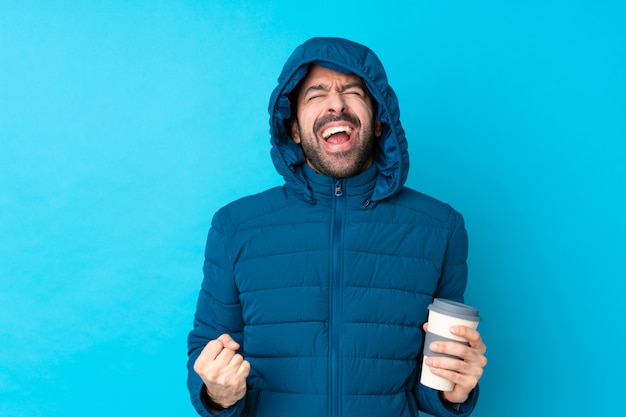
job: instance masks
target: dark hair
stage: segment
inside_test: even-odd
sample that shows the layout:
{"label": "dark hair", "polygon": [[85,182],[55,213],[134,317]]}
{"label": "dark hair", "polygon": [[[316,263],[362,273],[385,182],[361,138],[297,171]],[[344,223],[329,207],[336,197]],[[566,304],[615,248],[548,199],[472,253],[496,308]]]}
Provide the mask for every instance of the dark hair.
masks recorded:
{"label": "dark hair", "polygon": [[294,118],[297,117],[297,106],[298,96],[301,89],[304,81],[306,77],[303,77],[298,83],[287,95],[290,105],[290,118]]}
{"label": "dark hair", "polygon": [[283,123],[288,136],[290,137],[292,136],[291,129],[292,122],[297,119],[297,106],[298,96],[303,82],[306,77],[305,75],[298,83],[287,95],[290,107],[290,117],[284,119]]}

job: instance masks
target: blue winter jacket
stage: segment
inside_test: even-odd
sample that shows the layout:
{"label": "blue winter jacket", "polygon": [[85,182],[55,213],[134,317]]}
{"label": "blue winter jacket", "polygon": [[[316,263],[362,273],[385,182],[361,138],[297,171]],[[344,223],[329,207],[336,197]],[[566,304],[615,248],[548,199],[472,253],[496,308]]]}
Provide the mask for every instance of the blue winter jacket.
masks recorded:
{"label": "blue winter jacket", "polygon": [[[313,38],[294,51],[284,67],[269,103],[272,159],[285,185],[230,203],[215,214],[207,239],[203,280],[193,327],[189,337],[188,385],[193,404],[201,416],[211,416],[203,399],[204,385],[192,366],[206,343],[226,332],[242,345],[240,353],[252,364],[245,398],[221,414],[225,416],[286,417],[401,417],[418,416],[418,409],[436,416],[470,415],[479,393],[475,389],[469,400],[457,410],[442,404],[438,392],[419,384],[423,338],[422,324],[427,320],[427,307],[435,296],[462,302],[467,278],[467,236],[462,216],[447,205],[404,186],[409,166],[407,143],[400,121],[397,98],[388,83],[382,64],[369,48],[343,39]],[[301,148],[290,139],[286,123],[291,115],[288,94],[302,80],[310,63],[361,77],[375,100],[383,130],[372,167],[358,176],[338,181],[315,172],[306,165]]]}

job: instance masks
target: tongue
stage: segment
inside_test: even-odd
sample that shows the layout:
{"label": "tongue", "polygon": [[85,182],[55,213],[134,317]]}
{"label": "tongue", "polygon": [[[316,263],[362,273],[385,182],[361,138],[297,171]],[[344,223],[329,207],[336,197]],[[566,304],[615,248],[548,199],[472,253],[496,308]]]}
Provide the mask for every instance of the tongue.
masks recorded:
{"label": "tongue", "polygon": [[331,135],[326,141],[330,144],[340,144],[349,141],[349,136],[346,134],[342,132]]}

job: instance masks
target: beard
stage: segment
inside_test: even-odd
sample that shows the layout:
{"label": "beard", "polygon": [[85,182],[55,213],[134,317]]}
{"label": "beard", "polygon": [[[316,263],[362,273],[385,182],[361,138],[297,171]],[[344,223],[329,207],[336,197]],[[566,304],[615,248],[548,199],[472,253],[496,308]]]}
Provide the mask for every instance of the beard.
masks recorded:
{"label": "beard", "polygon": [[337,152],[325,152],[321,143],[324,139],[318,138],[316,134],[303,131],[299,123],[297,128],[301,139],[301,146],[308,164],[317,172],[336,179],[341,179],[357,175],[369,168],[373,162],[374,148],[376,137],[374,133],[374,121],[362,129],[360,121],[353,116],[344,114],[340,116],[328,116],[317,121],[314,126],[313,132],[319,131],[319,127],[330,122],[343,120],[348,121],[357,127],[357,133],[353,140],[353,146],[348,150]]}

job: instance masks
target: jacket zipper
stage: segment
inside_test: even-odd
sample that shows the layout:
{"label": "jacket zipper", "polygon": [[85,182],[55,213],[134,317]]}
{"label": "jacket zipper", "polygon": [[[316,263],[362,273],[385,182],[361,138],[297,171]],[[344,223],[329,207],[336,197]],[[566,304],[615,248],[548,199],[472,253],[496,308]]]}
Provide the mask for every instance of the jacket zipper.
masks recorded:
{"label": "jacket zipper", "polygon": [[343,219],[345,204],[345,198],[341,198],[343,194],[342,182],[337,180],[334,187],[334,214],[332,244],[331,252],[332,256],[331,294],[332,298],[331,305],[331,362],[330,366],[331,378],[331,417],[341,417],[341,379],[342,375],[341,352],[341,327],[343,320],[343,311],[342,307],[343,295],[343,289],[341,273],[341,256]]}

